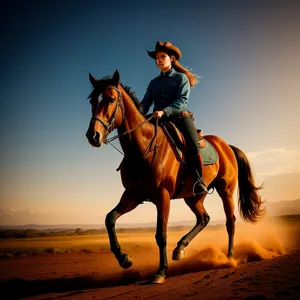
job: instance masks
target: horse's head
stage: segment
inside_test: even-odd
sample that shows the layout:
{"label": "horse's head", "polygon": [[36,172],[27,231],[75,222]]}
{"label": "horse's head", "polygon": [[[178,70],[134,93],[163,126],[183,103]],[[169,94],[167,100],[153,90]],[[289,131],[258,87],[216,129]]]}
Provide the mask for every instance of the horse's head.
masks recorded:
{"label": "horse's head", "polygon": [[89,74],[90,81],[94,88],[93,92],[89,96],[92,109],[92,116],[86,136],[90,144],[95,147],[100,147],[104,143],[106,143],[108,134],[111,132],[121,124],[123,119],[123,115],[122,96],[120,88],[120,76],[118,71],[116,70],[112,78],[105,77],[104,79],[98,80]]}

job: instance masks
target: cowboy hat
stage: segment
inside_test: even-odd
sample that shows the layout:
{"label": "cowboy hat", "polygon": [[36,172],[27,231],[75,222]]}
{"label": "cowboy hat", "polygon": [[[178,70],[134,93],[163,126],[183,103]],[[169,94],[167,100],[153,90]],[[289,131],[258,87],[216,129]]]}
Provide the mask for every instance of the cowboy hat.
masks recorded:
{"label": "cowboy hat", "polygon": [[172,45],[171,43],[167,41],[168,42],[157,41],[155,48],[155,51],[147,51],[149,56],[154,59],[156,59],[156,53],[159,52],[166,52],[167,54],[174,55],[177,60],[179,60],[181,57],[181,52],[177,47]]}

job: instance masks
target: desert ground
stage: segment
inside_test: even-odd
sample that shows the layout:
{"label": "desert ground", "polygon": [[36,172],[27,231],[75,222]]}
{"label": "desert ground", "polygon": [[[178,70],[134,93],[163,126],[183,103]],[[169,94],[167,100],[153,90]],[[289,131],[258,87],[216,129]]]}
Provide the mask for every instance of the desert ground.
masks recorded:
{"label": "desert ground", "polygon": [[300,299],[300,216],[295,218],[264,220],[255,225],[238,222],[236,226],[235,258],[229,261],[226,257],[227,237],[225,226],[211,226],[204,229],[185,250],[185,258],[179,261],[172,261],[172,252],[177,242],[186,231],[168,231],[168,253],[169,265],[168,276],[164,284],[151,284],[150,281],[158,266],[158,249],[156,245],[153,232],[119,233],[119,240],[123,250],[134,258],[134,265],[128,270],[121,269],[110,251],[106,234],[86,236],[4,240],[0,240],[0,251],[9,246],[13,248],[28,248],[47,247],[64,250],[53,253],[24,254],[0,260],[0,299],[156,299],[166,300],[187,299],[191,300],[200,299]]}

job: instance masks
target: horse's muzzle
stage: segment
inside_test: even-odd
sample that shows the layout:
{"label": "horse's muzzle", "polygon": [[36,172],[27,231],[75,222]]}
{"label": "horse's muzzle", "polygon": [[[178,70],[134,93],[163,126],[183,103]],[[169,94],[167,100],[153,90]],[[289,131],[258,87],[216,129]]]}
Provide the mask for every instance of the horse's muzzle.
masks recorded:
{"label": "horse's muzzle", "polygon": [[88,130],[86,134],[86,136],[90,144],[94,147],[99,147],[101,146],[100,137],[100,133],[96,131],[89,129]]}

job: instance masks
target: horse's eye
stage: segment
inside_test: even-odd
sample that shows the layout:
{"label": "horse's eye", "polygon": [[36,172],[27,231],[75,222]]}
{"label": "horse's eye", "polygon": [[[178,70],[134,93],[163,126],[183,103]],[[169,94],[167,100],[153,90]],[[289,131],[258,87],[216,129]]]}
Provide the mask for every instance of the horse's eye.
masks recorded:
{"label": "horse's eye", "polygon": [[109,98],[109,102],[112,103],[115,101],[115,98]]}

